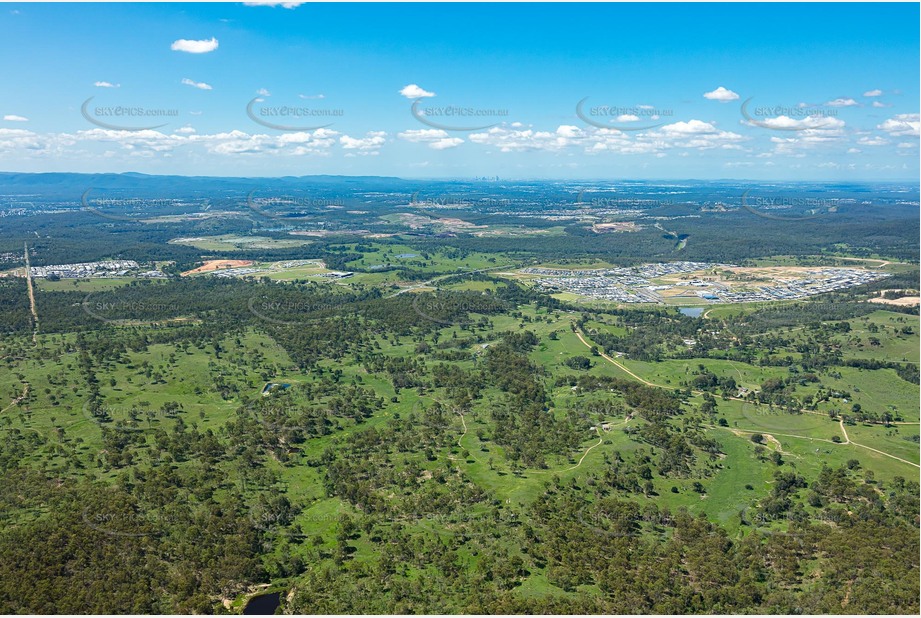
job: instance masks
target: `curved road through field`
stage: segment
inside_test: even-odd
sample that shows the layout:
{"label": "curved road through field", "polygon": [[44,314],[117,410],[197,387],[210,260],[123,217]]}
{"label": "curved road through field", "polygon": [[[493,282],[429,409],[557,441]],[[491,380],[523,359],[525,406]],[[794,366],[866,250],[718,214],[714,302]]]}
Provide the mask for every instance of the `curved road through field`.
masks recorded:
{"label": "curved road through field", "polygon": [[[920,469],[921,465],[915,463],[883,451],[852,441],[849,437],[844,426],[843,419],[839,419],[839,424],[844,437],[844,441],[839,443],[827,440],[792,434],[774,434],[810,440],[818,440],[832,444],[845,445],[851,445],[869,450]],[[675,390],[674,388],[653,383],[637,375],[625,366],[599,350],[599,355],[625,372],[637,380],[650,387],[659,388],[670,390]],[[580,330],[575,330],[574,332],[581,342],[587,347],[592,348],[591,344],[587,342]],[[731,400],[753,403],[740,398],[732,397],[727,398]],[[815,414],[820,414],[822,413],[806,410],[800,411]],[[695,394],[701,394],[701,391],[691,391]],[[919,424],[917,423],[899,423],[902,424]]]}

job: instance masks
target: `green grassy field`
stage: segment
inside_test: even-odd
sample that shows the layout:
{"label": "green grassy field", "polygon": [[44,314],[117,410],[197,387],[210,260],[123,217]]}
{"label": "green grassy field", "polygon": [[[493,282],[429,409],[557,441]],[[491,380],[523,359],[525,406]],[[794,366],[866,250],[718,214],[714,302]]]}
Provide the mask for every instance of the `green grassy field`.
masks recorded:
{"label": "green grassy field", "polygon": [[258,236],[220,235],[216,236],[192,237],[175,238],[169,243],[190,246],[206,251],[217,251],[221,252],[257,249],[280,249],[304,246],[310,244],[311,240],[291,239],[283,239]]}
{"label": "green grassy field", "polygon": [[138,279],[131,277],[114,277],[110,278],[75,279],[71,280],[64,279],[56,281],[52,281],[42,278],[34,281],[37,290],[46,291],[74,291],[93,292],[114,289],[129,284]]}
{"label": "green grassy field", "polygon": [[[105,433],[122,420],[141,438],[133,463],[158,466],[163,463],[191,474],[200,472],[200,461],[163,459],[162,434],[177,427],[176,417],[162,411],[173,401],[181,406],[182,423],[220,436],[246,401],[258,400],[267,381],[293,385],[285,401],[292,407],[314,404],[302,391],[334,374],[338,391],[355,385],[370,390],[385,403],[361,422],[336,418],[328,435],[313,436],[298,446],[294,462],[265,457],[268,488],[300,507],[265,559],[282,561],[295,554],[308,561],[319,552],[334,553],[342,515],[363,519],[362,509],[329,491],[324,468],[314,463],[363,432],[386,428],[395,418],[419,417],[427,409],[459,394],[433,383],[433,366],[446,363],[471,375],[481,370],[490,346],[498,346],[507,333],[533,332],[537,342],[525,355],[548,398],[544,413],[561,420],[575,419],[572,445],[545,456],[543,466],[521,466],[500,442],[491,409],[505,405],[507,394],[484,377],[481,391],[461,417],[453,406],[442,430],[447,445],[424,457],[417,452],[395,453],[394,475],[417,465],[419,491],[433,475],[449,470],[468,480],[489,498],[456,515],[474,519],[488,517],[494,504],[524,516],[555,482],[580,488],[599,487],[615,461],[649,461],[649,485],[639,491],[613,491],[644,506],[705,515],[736,538],[752,533],[742,514],[772,494],[777,471],[793,471],[812,484],[825,466],[844,466],[853,461],[883,483],[918,477],[919,389],[890,369],[867,370],[836,365],[821,373],[820,382],[795,386],[798,398],[816,394],[821,388],[848,393],[801,414],[717,395],[712,415],[700,411],[706,399],[698,392],[683,395],[682,413],[665,421],[677,437],[698,431],[717,442],[718,452],[708,454],[696,445],[685,473],[662,473],[656,465],[666,453],[641,434],[647,423],[622,393],[610,391],[581,392],[566,381],[584,375],[642,381],[668,392],[685,391],[702,368],[754,392],[766,381],[790,377],[789,368],[713,358],[686,358],[647,362],[617,356],[613,362],[593,354],[572,329],[582,313],[523,305],[515,310],[408,335],[370,330],[360,352],[318,361],[312,369],[299,369],[284,345],[259,327],[197,343],[128,345],[117,356],[94,367],[101,397],[112,422],[99,421],[87,410],[88,393],[74,334],[40,335],[36,347],[24,336],[0,340],[0,429],[41,435],[43,440],[22,462],[62,477],[85,475],[114,484],[123,471],[103,465],[107,443]],[[918,331],[904,332],[912,317],[881,310],[849,321],[850,331],[829,338],[845,358],[918,358]],[[392,262],[429,273],[496,266],[482,255],[404,257],[413,250],[407,245],[385,245],[355,261],[355,267]],[[382,518],[379,525],[449,538],[461,528],[447,516],[425,512],[410,520]],[[370,357],[424,362],[421,384],[397,389],[392,374],[367,369]],[[827,414],[832,410],[846,411],[856,404],[868,412],[897,412],[904,424],[841,424]],[[215,463],[225,483],[222,492],[239,491],[246,502],[258,494],[247,485],[247,471],[223,461]],[[526,577],[516,593],[523,596],[568,595],[539,568]],[[631,332],[613,314],[590,315],[583,329],[623,337]],[[490,281],[433,282],[433,286],[479,293],[503,285]],[[358,535],[351,560],[372,562],[378,551],[367,535]],[[324,270],[317,263],[272,272],[271,279],[305,278]],[[384,284],[394,273],[362,273],[331,285]],[[152,336],[166,325],[113,325],[121,335]],[[461,346],[444,348],[457,353],[453,361],[436,360],[440,344],[455,339],[470,339]],[[816,334],[805,329],[788,333],[790,352]],[[748,308],[735,306],[712,308],[709,318],[732,316]],[[574,369],[566,363],[577,356],[590,358],[590,369]],[[482,559],[466,547],[458,553],[470,565]],[[27,385],[30,395],[26,404],[10,404]],[[512,540],[497,543],[512,553],[521,551]],[[286,575],[272,576],[272,586],[287,584]],[[254,503],[244,506],[260,517]]]}

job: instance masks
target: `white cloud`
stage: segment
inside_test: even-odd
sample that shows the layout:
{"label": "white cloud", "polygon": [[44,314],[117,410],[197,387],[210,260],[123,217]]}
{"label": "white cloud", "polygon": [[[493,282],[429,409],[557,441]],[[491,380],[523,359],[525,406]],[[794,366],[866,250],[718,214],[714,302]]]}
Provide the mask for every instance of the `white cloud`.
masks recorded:
{"label": "white cloud", "polygon": [[397,138],[414,143],[425,143],[431,148],[437,150],[444,150],[456,147],[465,142],[462,138],[452,137],[445,131],[440,129],[413,129],[399,133]]}
{"label": "white cloud", "polygon": [[398,134],[398,138],[412,142],[425,142],[440,138],[447,137],[448,133],[446,131],[439,129],[411,129]]}
{"label": "white cloud", "polygon": [[275,7],[280,6],[286,9],[293,9],[305,3],[301,1],[287,1],[265,0],[249,0],[242,3],[246,6],[255,7],[260,6]]}
{"label": "white cloud", "polygon": [[681,121],[661,127],[659,130],[664,133],[689,135],[690,134],[703,134],[716,132],[717,130],[712,124],[698,120],[694,119],[687,122]]}
{"label": "white cloud", "polygon": [[765,118],[758,121],[759,126],[775,129],[788,130],[794,129],[802,131],[809,130],[836,131],[837,132],[845,126],[845,122],[837,118],[826,116],[811,116],[801,119],[794,119],[783,115],[773,118]]}
{"label": "white cloud", "polygon": [[119,88],[121,84],[115,84],[105,81],[97,81],[93,83],[95,87],[106,88]]}
{"label": "white cloud", "polygon": [[354,151],[358,154],[367,155],[377,155],[380,149],[386,142],[386,133],[381,131],[367,132],[363,138],[356,138],[346,135],[339,136],[339,142],[343,149],[350,151]]}
{"label": "white cloud", "polygon": [[919,129],[921,129],[921,115],[917,114],[899,114],[892,118],[888,119],[881,124],[877,128],[886,132],[893,136],[919,136]]}
{"label": "white cloud", "polygon": [[240,154],[255,155],[298,156],[314,154],[325,155],[335,143],[338,133],[327,129],[319,129],[312,132],[302,132],[286,133],[281,135],[249,134],[237,130],[212,135],[190,136],[191,142],[202,142],[209,151],[216,154],[231,155]]}
{"label": "white cloud", "polygon": [[16,122],[27,122],[28,118],[18,115],[11,114],[3,116],[3,121]]}
{"label": "white cloud", "polygon": [[554,131],[535,131],[531,129],[513,129],[506,127],[494,127],[482,133],[474,133],[469,136],[471,142],[479,144],[498,147],[501,152],[515,152],[533,150],[543,150],[556,151],[582,143],[583,139],[588,133],[581,128],[569,125],[561,125]]}
{"label": "white cloud", "polygon": [[678,122],[651,130],[630,133],[612,128],[584,128],[568,125],[559,126],[555,131],[542,131],[505,125],[469,135],[469,140],[476,144],[498,148],[500,152],[545,151],[558,152],[578,148],[587,154],[598,155],[608,153],[627,155],[645,155],[664,156],[670,150],[742,149],[741,143],[748,138],[734,132],[722,130],[710,123],[692,119],[686,122]]}
{"label": "white cloud", "polygon": [[95,128],[90,130],[80,131],[72,137],[79,141],[102,142],[117,143],[132,156],[146,156],[171,152],[188,139],[178,135],[171,135],[154,130],[130,131]]}
{"label": "white cloud", "polygon": [[270,92],[265,88],[261,88],[256,91],[257,95],[266,97],[271,96]]}
{"label": "white cloud", "polygon": [[849,148],[847,151],[848,154],[855,154],[863,152],[860,149],[851,147],[853,148]]}
{"label": "white cloud", "polygon": [[852,98],[839,98],[826,102],[825,105],[833,107],[845,107],[858,106],[859,104]]}
{"label": "white cloud", "polygon": [[325,95],[323,94],[312,95],[308,95],[298,94],[299,98],[307,100],[310,100],[325,99]]}
{"label": "white cloud", "polygon": [[[796,132],[787,137],[774,136],[769,139],[774,145],[774,154],[783,155],[798,158],[803,158],[807,155],[801,151],[815,148],[826,145],[838,143],[844,138],[843,122],[836,119],[824,117],[813,117],[807,118],[802,121],[792,120],[783,116],[773,120],[783,119],[783,125],[798,128]],[[820,120],[835,121],[819,123]]]}
{"label": "white cloud", "polygon": [[12,129],[0,128],[0,153],[11,154],[19,156],[48,153],[55,139],[48,136],[41,136],[31,131],[20,129]]}
{"label": "white cloud", "polygon": [[184,77],[181,81],[182,84],[187,85],[203,90],[212,90],[212,86],[206,83],[202,82],[196,82],[192,80]]}
{"label": "white cloud", "polygon": [[400,90],[399,94],[409,99],[415,99],[436,96],[435,93],[427,91],[415,84],[409,84]]}
{"label": "white cloud", "polygon": [[732,132],[719,129],[711,123],[693,119],[686,122],[682,121],[663,126],[654,131],[639,135],[638,140],[655,146],[657,150],[672,148],[681,148],[703,150],[715,148],[730,149],[739,149],[738,143],[745,139],[742,135]]}
{"label": "white cloud", "polygon": [[217,49],[219,45],[218,40],[213,37],[209,40],[194,40],[180,39],[173,42],[171,46],[171,50],[198,54],[211,52]]}
{"label": "white cloud", "polygon": [[863,95],[865,97],[877,97],[882,95],[883,91],[879,89],[874,89],[864,92]]}
{"label": "white cloud", "polygon": [[872,103],[872,107],[877,108],[884,108],[891,107],[891,105],[888,105],[880,101],[873,101]]}
{"label": "white cloud", "polygon": [[561,125],[556,132],[557,135],[564,138],[580,138],[585,135],[584,131],[578,127],[570,125]]}
{"label": "white cloud", "polygon": [[720,86],[713,91],[703,94],[704,98],[711,100],[716,100],[722,102],[727,102],[739,99],[739,95],[735,92]]}
{"label": "white cloud", "polygon": [[336,145],[339,133],[328,129],[321,129],[311,132],[293,132],[280,135],[250,134],[237,130],[213,134],[198,134],[190,127],[183,127],[169,134],[154,130],[136,131],[121,131],[98,129],[83,131],[69,137],[74,141],[112,143],[117,144],[130,156],[146,157],[168,155],[177,149],[199,147],[212,154],[233,156],[240,155],[279,156],[327,155],[332,147]]}
{"label": "white cloud", "polygon": [[429,147],[436,150],[444,150],[456,147],[465,142],[463,139],[455,137],[449,137],[434,141],[429,144]]}
{"label": "white cloud", "polygon": [[866,146],[882,146],[887,144],[890,142],[880,137],[876,136],[874,137],[863,137],[858,140],[858,144]]}
{"label": "white cloud", "polygon": [[617,117],[616,120],[618,122],[634,122],[639,121],[639,117],[635,115],[629,114],[624,114]]}

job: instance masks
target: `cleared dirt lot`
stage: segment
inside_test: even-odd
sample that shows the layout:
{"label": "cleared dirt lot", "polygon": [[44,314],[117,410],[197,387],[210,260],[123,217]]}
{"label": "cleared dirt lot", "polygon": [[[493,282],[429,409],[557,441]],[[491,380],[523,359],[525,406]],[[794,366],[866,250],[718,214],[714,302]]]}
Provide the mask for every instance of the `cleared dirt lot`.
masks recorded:
{"label": "cleared dirt lot", "polygon": [[870,299],[870,302],[893,305],[904,306],[911,306],[921,304],[921,297],[917,296],[907,296],[896,299],[888,299],[880,297]]}
{"label": "cleared dirt lot", "polygon": [[208,260],[201,266],[195,269],[187,271],[181,274],[184,276],[213,271],[223,269],[249,266],[253,264],[253,262],[249,260]]}

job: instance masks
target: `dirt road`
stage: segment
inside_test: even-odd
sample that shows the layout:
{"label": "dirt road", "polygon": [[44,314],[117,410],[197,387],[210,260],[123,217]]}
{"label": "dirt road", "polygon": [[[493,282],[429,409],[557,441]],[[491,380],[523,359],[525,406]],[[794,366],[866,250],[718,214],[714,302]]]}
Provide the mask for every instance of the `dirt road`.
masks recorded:
{"label": "dirt road", "polygon": [[[863,448],[910,465],[917,468],[921,468],[921,465],[915,463],[883,451],[854,442],[849,437],[844,426],[843,419],[839,419],[839,424],[845,441],[838,443],[828,440],[793,434],[774,434],[778,435],[809,440],[817,440],[838,445],[850,445]],[[675,390],[674,388],[653,383],[640,377],[623,365],[599,350],[599,355],[642,383],[648,386],[671,390]],[[575,333],[582,343],[591,348],[592,346],[585,339],[580,331],[576,330]],[[730,400],[752,403],[740,398],[729,397]],[[822,414],[813,411],[801,410],[803,412],[807,412],[815,414]],[[691,391],[696,394],[700,394],[700,391]],[[916,423],[903,423],[906,424],[918,424]]]}
{"label": "dirt road", "polygon": [[33,326],[33,343],[37,343],[37,336],[39,328],[39,320],[32,279],[29,252],[27,243],[24,243],[25,275],[26,280]]}

